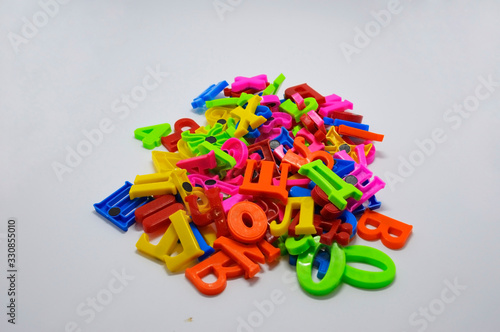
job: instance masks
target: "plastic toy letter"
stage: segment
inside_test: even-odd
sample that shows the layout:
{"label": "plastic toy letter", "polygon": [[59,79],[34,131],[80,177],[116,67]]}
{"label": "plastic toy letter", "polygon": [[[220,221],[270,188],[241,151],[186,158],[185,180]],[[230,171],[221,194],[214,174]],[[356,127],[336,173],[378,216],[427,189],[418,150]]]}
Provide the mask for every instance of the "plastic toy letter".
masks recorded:
{"label": "plastic toy letter", "polygon": [[294,86],[293,86],[286,89],[284,94],[286,99],[290,99],[293,94],[297,93],[303,98],[309,98],[311,97],[315,99],[319,105],[324,104],[326,101],[325,97],[320,94],[313,89],[306,83],[298,85]]}
{"label": "plastic toy letter", "polygon": [[246,108],[245,109],[239,106],[232,111],[231,110],[231,115],[240,119],[234,136],[238,138],[243,136],[248,133],[248,125],[254,130],[268,120],[264,117],[255,115],[256,109],[260,102],[262,98],[256,95],[249,100]]}
{"label": "plastic toy letter", "polygon": [[[157,245],[154,245],[149,242],[149,237],[147,234],[143,234],[137,243],[136,246],[138,250],[148,255],[152,256],[165,262],[168,269],[173,272],[178,271],[187,265],[192,260],[204,254],[203,250],[201,250],[189,225],[190,219],[184,210],[179,210],[170,216],[171,224],[166,231]],[[178,239],[179,240],[183,248],[182,252],[174,256],[171,256],[177,244]]]}
{"label": "plastic toy letter", "polygon": [[285,203],[288,201],[288,194],[286,187],[289,165],[284,163],[280,164],[281,174],[279,183],[277,186],[272,185],[275,166],[274,162],[270,161],[261,161],[260,174],[258,182],[252,182],[254,171],[257,161],[248,158],[243,182],[239,189],[239,194],[255,195],[264,196],[278,199]]}
{"label": "plastic toy letter", "polygon": [[110,221],[119,228],[124,231],[127,231],[130,226],[135,223],[135,218],[134,211],[150,201],[150,197],[143,197],[134,199],[129,196],[129,192],[132,185],[130,182],[126,181],[124,185],[112,194],[99,203],[94,204],[94,207],[97,212]]}
{"label": "plastic toy letter", "polygon": [[276,95],[278,90],[285,79],[285,76],[281,73],[273,82],[274,83],[270,85],[263,91],[262,95],[264,96],[269,95]]}
{"label": "plastic toy letter", "polygon": [[320,248],[325,247],[324,245],[320,244],[320,238],[318,236],[314,238],[315,246],[311,248],[307,251],[299,255],[296,267],[299,283],[302,288],[309,293],[318,296],[323,296],[332,292],[341,282],[345,267],[346,258],[343,249],[339,247],[337,243],[335,243],[331,246],[329,267],[324,277],[319,282],[315,282],[312,278],[313,261]]}
{"label": "plastic toy letter", "polygon": [[166,136],[171,133],[171,126],[167,123],[151,126],[139,128],[134,131],[134,135],[136,139],[142,140],[144,147],[151,150],[161,144],[161,137]]}
{"label": "plastic toy letter", "polygon": [[344,210],[347,204],[346,198],[352,197],[358,201],[362,196],[362,192],[351,184],[347,183],[343,180],[323,163],[320,159],[303,166],[299,169],[298,173],[306,176],[319,186],[328,196],[328,198],[339,210]]}
{"label": "plastic toy letter", "polygon": [[[194,266],[185,270],[185,276],[200,292],[206,295],[216,295],[221,293],[226,287],[228,278],[234,278],[244,274],[243,268],[236,264],[235,264],[233,260],[223,252],[219,251],[210,257]],[[203,278],[211,273],[218,279],[212,283],[207,283],[203,281]]]}
{"label": "plastic toy letter", "polygon": [[278,225],[276,221],[271,221],[270,228],[271,234],[274,236],[279,236],[283,235],[287,233],[290,222],[291,222],[292,210],[296,209],[300,209],[300,219],[298,224],[295,229],[297,235],[306,234],[314,234],[316,230],[313,224],[314,210],[314,200],[310,197],[292,197],[288,198],[288,202],[286,206],[284,215],[282,221]]}
{"label": "plastic toy letter", "polygon": [[288,99],[280,105],[280,110],[289,114],[294,118],[296,122],[299,122],[302,115],[306,114],[310,111],[316,110],[318,108],[318,104],[316,100],[315,99],[311,97],[312,98],[305,98],[304,101],[306,107],[302,110],[299,110],[298,106],[290,99]]}
{"label": "plastic toy letter", "polygon": [[[257,243],[263,238],[267,230],[268,226],[267,216],[260,206],[252,202],[243,201],[236,204],[230,209],[227,218],[230,234],[238,241],[244,243]],[[245,221],[249,221],[250,227],[245,224]]]}
{"label": "plastic toy letter", "polygon": [[160,173],[155,173],[144,175],[140,175],[136,176],[134,183],[130,190],[129,194],[131,199],[133,199],[137,197],[141,197],[155,195],[177,194],[177,189],[175,185],[172,180],[173,170],[168,172]]}
{"label": "plastic toy letter", "polygon": [[299,255],[305,252],[316,245],[316,243],[312,235],[308,235],[304,236],[299,239],[291,236],[287,238],[286,237],[285,243],[286,249],[290,255]]}
{"label": "plastic toy letter", "polygon": [[347,265],[345,267],[344,275],[342,279],[346,283],[356,287],[368,289],[377,289],[390,285],[395,278],[396,268],[394,263],[390,257],[378,249],[360,245],[355,245],[344,248],[346,263],[352,262],[363,263],[371,265],[379,268],[383,271],[379,272],[366,271]]}
{"label": "plastic toy letter", "polygon": [[260,266],[256,263],[265,263],[265,257],[259,249],[256,244],[246,245],[228,238],[222,236],[217,239],[214,243],[214,249],[220,249],[228,256],[236,262],[245,272],[245,277],[246,279],[254,277],[256,273],[260,272]]}
{"label": "plastic toy letter", "polygon": [[[382,244],[388,248],[396,250],[403,247],[412,231],[413,226],[388,217],[382,214],[367,209],[360,219],[359,219],[357,227],[359,236],[365,240],[370,241],[381,239]],[[367,225],[375,226],[375,229],[368,228]]]}

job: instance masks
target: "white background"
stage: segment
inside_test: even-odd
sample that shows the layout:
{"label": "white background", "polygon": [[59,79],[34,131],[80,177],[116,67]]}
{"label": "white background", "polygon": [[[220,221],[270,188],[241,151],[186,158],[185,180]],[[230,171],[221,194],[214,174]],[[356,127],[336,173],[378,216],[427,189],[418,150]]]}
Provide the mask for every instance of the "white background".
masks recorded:
{"label": "white background", "polygon": [[[8,37],[22,36],[23,27],[43,10],[38,1],[8,1],[0,3],[0,99],[1,111],[0,268],[0,331],[63,331],[71,321],[84,331],[236,331],[240,320],[257,319],[256,331],[297,330],[386,331],[492,331],[498,329],[499,292],[498,281],[499,222],[498,211],[500,157],[498,153],[500,85],[459,123],[444,118],[450,108],[473,100],[481,77],[500,83],[500,3],[496,1],[402,1],[386,26],[371,32],[370,41],[349,57],[342,54],[341,43],[355,46],[356,28],[374,27],[372,11],[387,10],[388,1],[233,1],[230,10],[218,13],[212,1],[72,1],[63,5],[27,39],[15,47]],[[353,102],[355,112],[361,114],[374,132],[385,134],[384,142],[377,144],[377,158],[371,169],[385,180],[387,171],[397,175],[401,159],[418,156],[416,141],[428,139],[435,128],[443,129],[447,139],[403,176],[400,181],[376,195],[384,203],[380,212],[414,226],[413,234],[404,249],[395,252],[376,242],[354,241],[380,249],[393,258],[398,274],[392,286],[375,292],[343,285],[331,296],[319,299],[308,296],[298,286],[285,259],[271,270],[266,264],[256,280],[231,279],[222,295],[211,298],[200,295],[183,275],[169,275],[163,265],[138,254],[134,246],[142,231],[134,226],[124,234],[94,212],[93,205],[139,174],[153,173],[151,154],[132,136],[135,128],[191,117],[204,124],[203,116],[192,112],[189,102],[209,85],[226,79],[230,84],[236,76],[267,74],[271,81],[282,72],[287,78],[282,89],[305,82],[324,95],[335,93]],[[9,217],[18,218],[18,313],[15,327],[6,322],[6,224]],[[85,138],[82,131],[96,129],[103,118],[111,119],[114,130],[59,182],[51,164],[65,162],[68,148],[75,149]],[[148,67],[169,73],[125,118],[112,111],[112,104],[141,84]],[[135,277],[92,320],[76,311],[78,306],[107,288],[115,270]],[[254,303],[269,300],[273,289],[283,293],[284,300],[267,316],[259,315]],[[447,280],[467,287],[450,303],[439,306]],[[440,312],[425,320],[418,311],[431,305]]]}

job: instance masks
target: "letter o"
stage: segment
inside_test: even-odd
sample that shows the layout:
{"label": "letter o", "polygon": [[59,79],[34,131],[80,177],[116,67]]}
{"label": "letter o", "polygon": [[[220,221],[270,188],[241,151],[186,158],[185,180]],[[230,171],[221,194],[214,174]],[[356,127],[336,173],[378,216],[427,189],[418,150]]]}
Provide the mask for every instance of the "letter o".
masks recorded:
{"label": "letter o", "polygon": [[[33,15],[33,24],[40,28],[41,27],[45,26],[48,22],[48,16],[45,12],[41,11],[39,11]],[[39,19],[40,17],[42,20],[41,22]]]}
{"label": "letter o", "polygon": [[[415,150],[411,152],[408,158],[409,160],[413,165],[414,166],[419,166],[423,164],[425,160],[425,157],[423,153],[419,150]],[[415,158],[418,157],[418,159]]]}
{"label": "letter o", "polygon": [[110,304],[113,298],[113,297],[112,293],[108,290],[106,289],[102,289],[97,295],[97,299],[101,305],[106,305]]}
{"label": "letter o", "polygon": [[238,241],[246,243],[255,243],[263,238],[267,230],[268,225],[267,220],[267,216],[260,206],[251,202],[245,201],[235,204],[229,211],[227,217],[228,226],[231,234]]}
{"label": "letter o", "polygon": [[[264,321],[264,317],[263,316],[260,312],[256,311],[254,311],[250,313],[248,317],[248,322],[252,327],[256,328],[262,325]],[[253,319],[254,316],[257,320]]]}
{"label": "letter o", "polygon": [[246,243],[255,243],[262,239],[266,233],[267,229],[267,218],[266,214],[262,208],[256,204],[251,202],[239,202],[230,209],[227,215],[227,223],[229,227],[229,231],[236,240]]}
{"label": "letter o", "polygon": [[435,299],[430,302],[429,307],[430,311],[435,315],[439,315],[442,314],[445,308],[445,307],[444,303],[440,300],[439,299]]}
{"label": "letter o", "polygon": [[464,101],[464,107],[468,112],[472,112],[477,110],[479,106],[479,102],[477,98],[474,96],[468,96]]}
{"label": "letter o", "polygon": [[[77,152],[82,156],[84,157],[89,156],[92,152],[93,148],[91,143],[89,141],[83,140],[79,142],[76,148]],[[85,147],[85,150],[82,149]]]}
{"label": "letter o", "polygon": [[[365,32],[368,36],[373,37],[377,36],[380,32],[381,28],[379,24],[375,21],[369,21],[365,26]],[[374,27],[375,29],[375,31],[372,30],[374,29],[370,29],[370,27]]]}
{"label": "letter o", "polygon": [[147,92],[145,88],[141,86],[135,86],[131,91],[131,95],[133,99],[137,102],[142,102],[147,96]]}

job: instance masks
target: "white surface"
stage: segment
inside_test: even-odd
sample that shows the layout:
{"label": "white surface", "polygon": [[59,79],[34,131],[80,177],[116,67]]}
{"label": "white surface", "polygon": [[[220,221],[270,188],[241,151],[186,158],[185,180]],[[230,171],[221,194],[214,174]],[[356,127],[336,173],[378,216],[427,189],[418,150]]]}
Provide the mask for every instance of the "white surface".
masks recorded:
{"label": "white surface", "polygon": [[[341,42],[353,44],[356,26],[362,29],[374,19],[369,12],[388,8],[388,1],[232,1],[231,9],[219,16],[212,1],[168,1],[128,2],[73,1],[59,7],[59,11],[15,52],[8,38],[10,32],[21,35],[25,17],[30,19],[42,9],[36,1],[4,1],[0,6],[0,50],[1,160],[0,233],[5,234],[8,217],[18,219],[18,313],[16,326],[6,323],[6,241],[1,236],[0,331],[64,331],[68,322],[74,322],[84,331],[236,331],[239,318],[257,317],[254,301],[270,300],[273,289],[283,292],[284,300],[253,331],[299,330],[380,331],[497,331],[499,300],[497,253],[500,228],[497,210],[500,159],[498,155],[500,86],[455,128],[443,119],[446,111],[475,93],[481,76],[499,82],[500,4],[496,1],[401,1],[402,11],[348,62],[340,47]],[[134,226],[124,235],[95,213],[92,206],[138,174],[153,173],[151,153],[132,137],[134,128],[191,117],[202,123],[202,116],[191,112],[190,101],[210,84],[226,79],[230,84],[235,76],[268,75],[271,80],[282,72],[287,76],[284,87],[306,82],[322,94],[335,93],[355,103],[354,112],[362,114],[373,131],[385,134],[384,143],[377,144],[378,156],[371,169],[386,180],[386,170],[398,174],[399,157],[407,159],[417,147],[414,141],[429,138],[434,128],[441,128],[448,138],[403,181],[377,195],[383,203],[382,213],[415,226],[406,248],[394,252],[378,243],[357,239],[355,243],[371,245],[389,254],[397,264],[397,278],[389,288],[378,291],[366,291],[343,285],[334,295],[323,299],[309,298],[288,275],[292,270],[284,260],[272,270],[266,265],[256,281],[230,280],[224,293],[214,298],[202,297],[182,275],[169,275],[163,266],[136,253],[135,244],[142,231]],[[68,147],[75,149],[85,137],[81,131],[95,129],[104,117],[112,120],[114,130],[76,167],[59,181],[51,166],[53,162],[64,163]],[[112,111],[112,103],[141,83],[150,68],[158,67],[170,75],[123,119]],[[115,269],[135,277],[91,322],[84,321],[91,316],[78,314],[77,307],[109,286]],[[468,287],[441,309],[438,299],[453,279]],[[443,311],[424,323],[410,323],[411,315],[430,305]]]}

